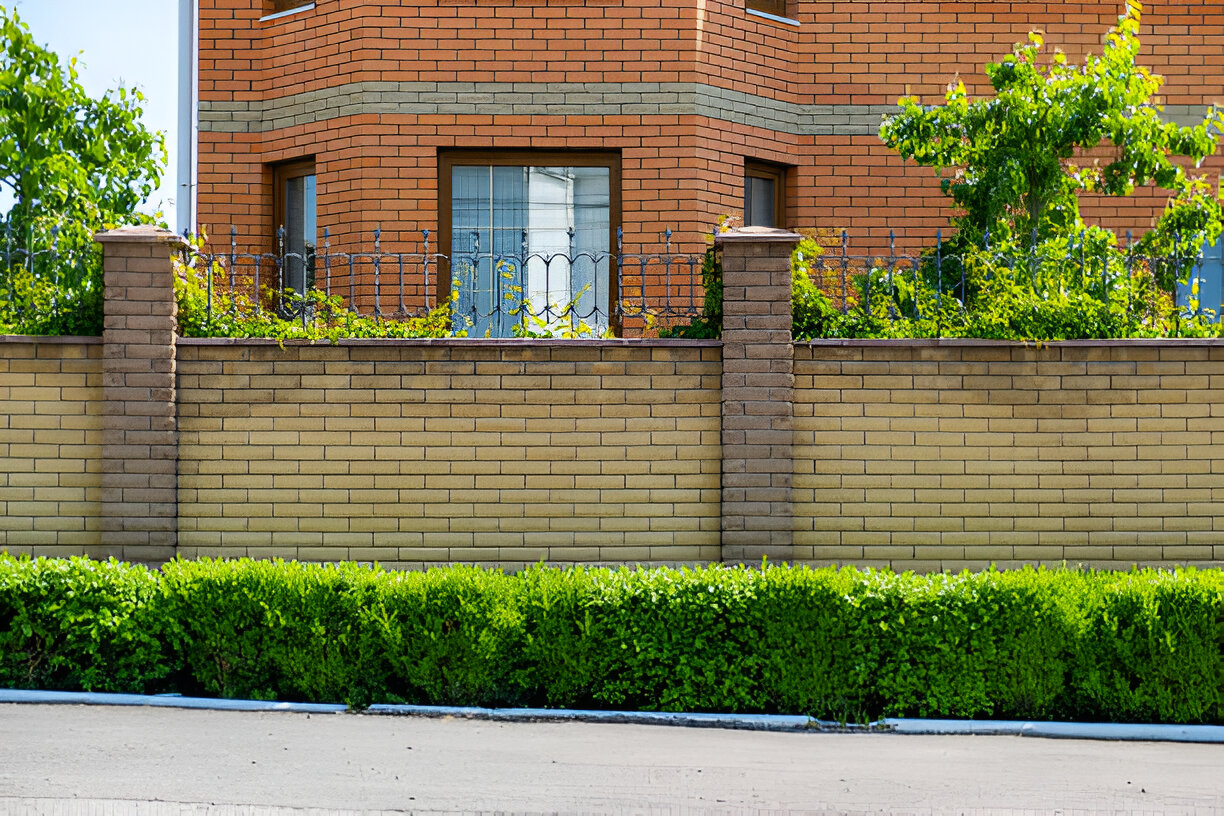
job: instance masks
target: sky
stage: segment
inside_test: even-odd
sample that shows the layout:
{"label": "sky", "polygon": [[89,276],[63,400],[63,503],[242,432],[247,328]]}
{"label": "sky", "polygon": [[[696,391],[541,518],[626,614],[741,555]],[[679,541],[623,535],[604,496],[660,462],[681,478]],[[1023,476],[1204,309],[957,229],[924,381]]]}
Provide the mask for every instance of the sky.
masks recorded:
{"label": "sky", "polygon": [[143,120],[147,129],[165,132],[168,160],[161,186],[142,209],[150,213],[161,211],[167,223],[174,228],[177,178],[177,156],[178,4],[175,0],[120,0],[116,4],[94,0],[0,0],[0,5],[17,12],[38,42],[60,55],[63,60],[77,55],[81,82],[92,97],[121,85],[140,90],[146,97]]}

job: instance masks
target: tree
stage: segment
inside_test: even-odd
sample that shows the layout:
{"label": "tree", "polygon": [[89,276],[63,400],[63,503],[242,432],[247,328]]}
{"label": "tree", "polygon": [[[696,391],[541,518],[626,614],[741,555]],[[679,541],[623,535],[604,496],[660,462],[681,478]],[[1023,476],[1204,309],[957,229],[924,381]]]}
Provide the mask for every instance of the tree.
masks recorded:
{"label": "tree", "polygon": [[7,232],[22,249],[18,262],[0,272],[0,327],[30,332],[100,330],[101,279],[98,264],[63,276],[64,264],[41,256],[43,270],[28,253],[49,248],[53,238],[60,252],[89,253],[93,231],[122,224],[153,220],[136,209],[159,184],[165,159],[164,136],[148,131],[141,122],[143,95],[123,88],[92,99],[80,84],[75,57],[64,63],[57,55],[39,45],[18,15],[0,6],[0,188],[11,195],[13,206],[0,217],[0,232]]}
{"label": "tree", "polygon": [[[1056,50],[1048,63],[1042,63],[1043,37],[1036,32],[1000,62],[988,64],[985,71],[995,92],[993,97],[971,100],[962,81],[950,86],[942,106],[923,107],[914,96],[900,99],[901,112],[884,120],[879,134],[884,142],[905,157],[945,173],[941,188],[963,213],[955,220],[962,242],[977,243],[989,229],[993,241],[1015,240],[1031,249],[1050,237],[1074,235],[1086,230],[1077,204],[1080,192],[1126,196],[1140,186],[1152,184],[1171,192],[1170,203],[1149,243],[1169,245],[1172,231],[1181,232],[1182,245],[1216,239],[1221,227],[1220,199],[1203,178],[1190,177],[1182,164],[1198,162],[1214,152],[1224,116],[1213,108],[1203,124],[1189,128],[1161,120],[1152,100],[1163,80],[1137,64],[1141,7],[1137,0],[1128,0],[1126,12],[1106,38],[1102,56],[1088,56],[1082,66],[1071,66],[1062,52]],[[1107,153],[1107,159],[1089,160],[1089,151]]]}

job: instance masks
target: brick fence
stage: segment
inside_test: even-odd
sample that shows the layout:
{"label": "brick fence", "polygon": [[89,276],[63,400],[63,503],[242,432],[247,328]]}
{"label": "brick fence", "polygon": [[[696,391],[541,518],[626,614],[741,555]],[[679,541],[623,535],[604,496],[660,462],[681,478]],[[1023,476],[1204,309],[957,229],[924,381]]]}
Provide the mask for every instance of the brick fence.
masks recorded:
{"label": "brick fence", "polygon": [[333,346],[183,339],[179,348],[179,551],[185,555],[276,556],[321,560],[357,559],[399,564],[474,561],[515,567],[537,562],[706,562],[719,560],[719,344],[708,342],[559,341],[353,342]]}
{"label": "brick fence", "polygon": [[823,341],[792,345],[789,334],[789,232],[747,229],[723,236],[725,313],[723,341],[638,340],[590,341],[376,340],[330,344],[177,338],[173,329],[172,234],[139,229],[104,234],[108,296],[104,338],[0,338],[0,550],[26,554],[111,556],[154,563],[177,554],[373,561],[404,567],[458,561],[517,567],[532,563],[678,563],[788,561],[938,569],[1066,562],[1102,566],[1224,563],[1224,412],[1216,398],[1224,381],[1224,343],[1212,340],[1067,342],[1034,346],[983,341]]}

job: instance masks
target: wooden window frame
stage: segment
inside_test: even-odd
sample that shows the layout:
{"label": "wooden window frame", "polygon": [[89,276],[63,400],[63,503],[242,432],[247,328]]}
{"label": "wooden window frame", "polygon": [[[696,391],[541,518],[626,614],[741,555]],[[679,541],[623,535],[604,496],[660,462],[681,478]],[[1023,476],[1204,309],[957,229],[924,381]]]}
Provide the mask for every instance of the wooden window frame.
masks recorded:
{"label": "wooden window frame", "polygon": [[774,182],[774,226],[778,228],[785,228],[787,221],[786,203],[787,193],[787,182],[788,166],[752,159],[746,159],[744,166],[744,224],[748,226],[747,195],[747,181],[751,178],[767,179]]}
{"label": "wooden window frame", "polygon": [[[286,184],[292,179],[310,176],[315,176],[315,209],[314,216],[317,226],[317,181],[316,162],[314,157],[310,157],[271,165],[273,181],[273,226],[269,237],[273,254],[279,257],[282,250],[277,234],[281,228],[287,228],[287,217]],[[304,291],[310,284],[311,270],[304,257],[302,257],[303,269],[302,287]],[[283,271],[278,280],[278,287],[285,287],[289,284],[287,271]],[[291,254],[295,251],[292,246],[285,246],[284,251]],[[316,244],[315,250],[316,256],[319,250]]]}
{"label": "wooden window frame", "polygon": [[272,235],[273,245],[275,250],[276,234],[278,229],[285,225],[286,216],[285,185],[290,179],[312,175],[316,177],[316,186],[317,182],[316,162],[313,156],[272,165],[273,183],[273,222]]}
{"label": "wooden window frame", "polygon": [[[438,152],[438,251],[449,258],[452,248],[452,194],[453,168],[459,166],[575,167],[605,167],[609,169],[609,251],[612,256],[609,263],[608,310],[609,322],[614,331],[619,333],[620,328],[615,312],[619,283],[617,259],[617,231],[622,219],[622,185],[620,153],[614,151],[494,149],[451,149]],[[448,264],[447,274],[438,274],[435,303],[448,303],[450,298],[452,273]]]}

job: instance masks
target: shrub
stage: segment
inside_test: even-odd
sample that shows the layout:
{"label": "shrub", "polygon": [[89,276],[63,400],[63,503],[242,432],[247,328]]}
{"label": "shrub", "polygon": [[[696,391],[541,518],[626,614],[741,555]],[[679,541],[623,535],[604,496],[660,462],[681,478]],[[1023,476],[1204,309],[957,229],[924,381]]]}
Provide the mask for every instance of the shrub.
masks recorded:
{"label": "shrub", "polygon": [[372,641],[383,664],[385,699],[439,705],[479,705],[516,704],[527,701],[521,690],[523,642],[522,596],[518,581],[498,573],[467,566],[384,576],[378,603],[372,611]]}
{"label": "shrub", "polygon": [[281,562],[171,561],[162,569],[158,615],[168,646],[179,656],[185,672],[180,682],[184,691],[214,696],[258,699],[341,700],[358,705],[368,703],[382,681],[369,663],[380,650],[370,645],[365,621],[385,579],[383,573],[349,564],[329,568]]}
{"label": "shrub", "polygon": [[1150,572],[1097,576],[1101,579],[1087,584],[1081,600],[1086,626],[1073,657],[1071,680],[1078,717],[1129,721],[1224,722],[1224,573],[1216,570],[1194,573]]}
{"label": "shrub", "polygon": [[822,719],[861,721],[880,716],[1054,718],[1191,723],[1224,721],[1224,574],[1217,570],[1108,573],[1037,569],[923,576],[847,568],[552,569],[540,566],[512,576],[469,566],[396,574],[356,565],[324,566],[274,562],[175,561],[159,572],[115,563],[0,558],[0,686],[152,692],[157,691],[272,699],[474,705],[515,705],[811,714]]}
{"label": "shrub", "polygon": [[154,691],[173,668],[172,658],[157,635],[160,629],[153,606],[159,588],[156,574],[114,562],[97,562],[84,559],[23,561],[0,555],[0,687],[119,692]]}

